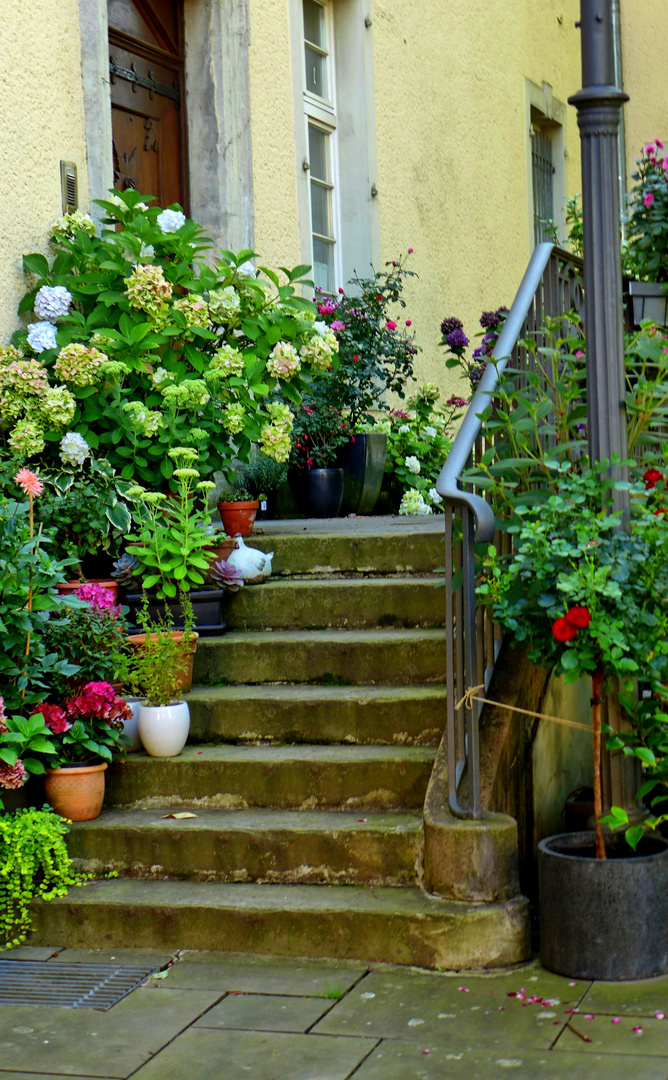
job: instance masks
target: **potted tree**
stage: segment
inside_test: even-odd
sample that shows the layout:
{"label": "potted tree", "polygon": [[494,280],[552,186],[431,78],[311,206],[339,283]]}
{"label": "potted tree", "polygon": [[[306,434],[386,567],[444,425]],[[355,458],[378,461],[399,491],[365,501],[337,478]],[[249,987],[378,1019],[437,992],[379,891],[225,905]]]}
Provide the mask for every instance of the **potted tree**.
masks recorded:
{"label": "potted tree", "polygon": [[338,451],[350,440],[350,428],[339,409],[328,401],[327,384],[323,381],[309,393],[295,410],[294,433],[294,443],[290,458],[291,468],[289,475],[290,486],[298,506],[307,517],[334,517],[339,514],[343,500],[344,486],[344,469],[337,464]]}
{"label": "potted tree", "polygon": [[635,183],[629,195],[629,213],[627,219],[627,241],[623,248],[624,270],[634,279],[628,284],[633,303],[634,322],[638,325],[648,319],[662,326],[668,325],[668,153],[659,139],[642,147],[641,157],[635,161],[639,169],[631,175]]}
{"label": "potted tree", "polygon": [[[611,510],[613,482],[602,475],[605,464],[574,473],[569,463],[546,462],[558,489],[541,504],[539,513],[526,506],[516,506],[519,523],[509,527],[515,535],[514,554],[501,558],[492,547],[485,558],[480,594],[493,609],[493,617],[518,640],[529,642],[531,660],[553,668],[569,682],[583,676],[591,678],[595,830],[549,837],[539,843],[539,877],[541,924],[541,960],[547,968],[574,977],[604,979],[644,978],[668,970],[668,912],[664,900],[668,886],[668,844],[656,832],[666,815],[651,815],[642,823],[629,825],[625,809],[615,807],[606,819],[602,819],[601,742],[607,734],[607,748],[637,756],[649,775],[638,796],[643,796],[668,778],[663,748],[668,742],[668,722],[664,711],[668,678],[668,609],[668,529],[665,481],[659,470],[647,470],[644,483],[631,485],[632,516],[628,532],[621,528],[620,516]],[[631,724],[628,734],[614,736],[602,729],[602,702],[615,681]],[[620,944],[619,921],[624,920],[624,941]],[[636,691],[638,682],[645,693],[639,698]],[[624,839],[618,828],[628,825]]]}

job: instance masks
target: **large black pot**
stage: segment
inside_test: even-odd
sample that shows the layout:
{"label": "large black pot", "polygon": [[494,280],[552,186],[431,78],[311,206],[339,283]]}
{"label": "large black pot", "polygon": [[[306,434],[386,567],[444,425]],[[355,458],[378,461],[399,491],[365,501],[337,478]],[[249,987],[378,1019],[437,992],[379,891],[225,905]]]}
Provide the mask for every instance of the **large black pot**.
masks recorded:
{"label": "large black pot", "polygon": [[587,831],[551,836],[538,844],[538,864],[541,936],[540,962],[549,970],[575,978],[612,981],[650,978],[668,971],[668,843],[657,835],[643,837],[635,855],[623,839],[607,844],[608,859],[595,859],[595,832]]}
{"label": "large black pot", "polygon": [[[193,609],[194,621],[194,630],[202,636],[220,634],[225,630],[227,624],[222,617],[222,606],[227,593],[223,590],[210,589],[189,592]],[[131,633],[138,629],[136,617],[142,602],[142,594],[125,594],[122,602],[129,606],[128,621],[131,625]],[[183,617],[180,602],[168,600],[167,604],[173,621],[173,630],[183,630]],[[149,616],[153,621],[165,616],[165,601],[160,601],[149,592]]]}
{"label": "large black pot", "polygon": [[364,515],[369,514],[373,511],[379,496],[383,479],[387,450],[387,435],[381,431],[356,435],[339,453],[337,461],[344,471],[344,489],[341,513],[345,515],[351,514]]}
{"label": "large black pot", "polygon": [[340,512],[343,496],[344,473],[342,468],[324,468],[320,469],[292,470],[289,475],[290,485],[299,507],[307,517],[328,518],[337,516]]}

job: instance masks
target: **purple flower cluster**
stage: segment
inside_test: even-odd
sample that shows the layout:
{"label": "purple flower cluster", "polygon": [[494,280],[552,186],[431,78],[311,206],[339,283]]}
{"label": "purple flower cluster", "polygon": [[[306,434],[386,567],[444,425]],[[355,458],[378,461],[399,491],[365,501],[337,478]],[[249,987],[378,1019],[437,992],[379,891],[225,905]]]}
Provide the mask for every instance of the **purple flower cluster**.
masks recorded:
{"label": "purple flower cluster", "polygon": [[483,329],[497,330],[499,326],[505,319],[508,313],[507,307],[503,306],[495,311],[491,311],[483,312],[480,318],[480,324]]}
{"label": "purple flower cluster", "polygon": [[463,331],[463,324],[461,320],[456,317],[448,317],[443,320],[440,327],[442,335],[447,338],[453,331],[458,330]]}
{"label": "purple flower cluster", "polygon": [[467,347],[469,343],[469,340],[463,330],[459,328],[455,328],[446,336],[446,344],[452,349],[462,349]]}

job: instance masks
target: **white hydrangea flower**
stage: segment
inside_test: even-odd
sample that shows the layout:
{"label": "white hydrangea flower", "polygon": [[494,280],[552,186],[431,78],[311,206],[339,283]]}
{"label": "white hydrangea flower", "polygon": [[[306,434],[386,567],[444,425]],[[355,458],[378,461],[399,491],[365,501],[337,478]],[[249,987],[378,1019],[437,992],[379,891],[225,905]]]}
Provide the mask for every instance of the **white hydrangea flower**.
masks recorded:
{"label": "white hydrangea flower", "polygon": [[87,458],[90,456],[90,448],[86,441],[79,433],[73,432],[67,432],[60,441],[60,456],[63,463],[71,465],[82,466]]}
{"label": "white hydrangea flower", "polygon": [[432,508],[425,501],[421,492],[412,488],[405,492],[402,498],[399,510],[399,515],[410,516],[424,516],[432,514]]}
{"label": "white hydrangea flower", "polygon": [[180,211],[176,211],[169,209],[161,211],[157,218],[157,224],[163,233],[173,233],[179,230],[186,222],[186,216]]}
{"label": "white hydrangea flower", "polygon": [[237,268],[237,276],[244,278],[256,278],[256,268],[251,260],[247,260]]}
{"label": "white hydrangea flower", "polygon": [[40,353],[57,347],[56,334],[56,327],[50,321],[41,321],[31,324],[28,328],[28,333],[27,337],[28,343],[35,353]]}
{"label": "white hydrangea flower", "polygon": [[153,245],[142,242],[142,243],[139,255],[139,260],[148,259],[155,257],[155,249]]}
{"label": "white hydrangea flower", "polygon": [[429,491],[428,495],[431,502],[437,505],[441,504],[443,500],[441,496],[435,487],[432,487]]}
{"label": "white hydrangea flower", "polygon": [[321,320],[315,320],[313,323],[313,328],[315,333],[323,337],[330,331],[328,324]]}
{"label": "white hydrangea flower", "polygon": [[408,434],[410,431],[410,425],[406,424],[401,424],[398,429],[398,433],[402,435]]}
{"label": "white hydrangea flower", "polygon": [[159,386],[166,381],[171,381],[175,378],[174,373],[168,371],[163,367],[159,367],[152,373],[151,380],[154,386]]}
{"label": "white hydrangea flower", "polygon": [[435,437],[438,434],[435,428],[429,425],[423,429],[425,435],[431,438]]}
{"label": "white hydrangea flower", "polygon": [[67,315],[73,298],[68,289],[63,286],[49,286],[45,285],[40,288],[35,298],[34,311],[39,319],[54,322]]}
{"label": "white hydrangea flower", "polygon": [[135,211],[147,211],[149,207],[148,206],[145,202],[140,202],[135,205]]}
{"label": "white hydrangea flower", "polygon": [[405,460],[405,465],[408,470],[412,473],[416,475],[420,474],[421,468],[420,463],[416,456],[408,456]]}

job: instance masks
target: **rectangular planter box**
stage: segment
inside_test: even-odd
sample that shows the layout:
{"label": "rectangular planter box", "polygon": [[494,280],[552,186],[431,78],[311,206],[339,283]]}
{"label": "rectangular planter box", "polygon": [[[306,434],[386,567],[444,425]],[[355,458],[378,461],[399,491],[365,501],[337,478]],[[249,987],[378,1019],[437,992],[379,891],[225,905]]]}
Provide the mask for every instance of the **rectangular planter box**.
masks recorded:
{"label": "rectangular planter box", "polygon": [[[225,590],[201,590],[189,593],[195,618],[194,628],[201,636],[221,634],[227,625],[222,616],[222,605],[226,595]],[[132,628],[137,628],[136,615],[142,603],[142,594],[128,593],[122,600],[130,609],[128,620]],[[149,594],[149,615],[152,620],[157,619],[164,614],[165,601],[160,601]],[[180,604],[176,602],[167,602],[174,620],[173,630],[183,630],[183,618]]]}

